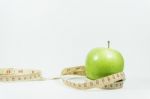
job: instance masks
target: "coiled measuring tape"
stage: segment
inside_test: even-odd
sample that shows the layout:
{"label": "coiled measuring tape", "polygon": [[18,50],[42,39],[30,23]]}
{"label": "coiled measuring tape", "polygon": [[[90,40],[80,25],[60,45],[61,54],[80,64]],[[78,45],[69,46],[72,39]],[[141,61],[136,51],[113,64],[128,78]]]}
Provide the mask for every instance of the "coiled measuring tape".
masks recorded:
{"label": "coiled measuring tape", "polygon": [[[86,89],[97,88],[110,89],[114,89],[121,88],[123,87],[123,83],[125,79],[125,76],[123,72],[121,72],[104,77],[96,80],[91,80],[87,79],[83,82],[82,83],[71,81],[76,77],[85,77],[86,79],[85,67],[83,66],[76,66],[78,67],[65,68],[62,70],[61,75],[60,77],[55,77],[51,79],[62,79],[65,85],[78,89]],[[6,68],[4,69],[0,69],[0,81],[4,82],[17,81],[27,81],[42,80],[46,80],[46,79],[42,77],[41,72],[40,70],[34,70],[20,69],[10,68]]]}
{"label": "coiled measuring tape", "polygon": [[[84,82],[80,83],[75,82],[70,79],[73,79],[74,75],[78,75],[86,78],[85,67],[83,66],[78,66],[76,67],[66,68],[63,70],[62,71],[61,75],[63,76],[61,77],[60,77],[64,83],[65,84],[68,86],[78,89],[88,89],[95,88],[110,89],[116,89],[121,88],[123,87],[123,83],[125,79],[125,75],[124,72],[121,72],[107,76],[96,80],[92,80],[86,79]],[[66,78],[64,77],[68,75],[71,75],[71,77],[68,77]],[[58,77],[54,78],[54,79],[58,79],[56,78]]]}

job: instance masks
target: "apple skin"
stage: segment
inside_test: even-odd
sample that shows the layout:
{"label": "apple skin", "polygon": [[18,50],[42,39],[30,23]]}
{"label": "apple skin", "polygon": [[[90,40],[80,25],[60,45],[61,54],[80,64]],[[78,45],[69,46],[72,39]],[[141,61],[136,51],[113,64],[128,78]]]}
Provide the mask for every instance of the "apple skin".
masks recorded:
{"label": "apple skin", "polygon": [[120,54],[121,53],[113,49],[109,48],[95,48],[91,50],[88,54],[86,60],[85,67],[86,71],[86,75],[89,79],[94,80],[110,75],[115,73],[122,72],[124,68],[124,61],[123,56]]}

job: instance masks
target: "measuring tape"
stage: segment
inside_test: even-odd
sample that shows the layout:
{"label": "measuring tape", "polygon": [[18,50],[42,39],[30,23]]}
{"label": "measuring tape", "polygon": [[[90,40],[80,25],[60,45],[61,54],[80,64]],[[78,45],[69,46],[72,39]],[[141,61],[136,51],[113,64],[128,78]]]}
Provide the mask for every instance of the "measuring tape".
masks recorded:
{"label": "measuring tape", "polygon": [[[123,83],[125,79],[125,76],[123,72],[121,72],[104,77],[96,80],[90,80],[86,78],[85,67],[83,66],[76,66],[78,67],[65,68],[62,70],[61,75],[62,76],[52,78],[53,80],[58,79],[62,79],[65,85],[78,89],[85,89],[98,88],[109,89],[113,89],[122,88],[123,87]],[[10,68],[3,68],[5,69],[0,69],[0,81],[6,82],[11,81],[25,81],[42,80],[46,80],[46,79],[42,77],[41,72],[40,70],[30,70]],[[85,81],[81,83],[73,81],[72,80],[79,77],[83,78],[83,77],[87,79]]]}
{"label": "measuring tape", "polygon": [[[119,72],[119,73],[114,74],[101,78],[96,80],[92,80],[86,79],[86,81],[81,83],[77,83],[70,80],[71,79],[73,78],[71,77],[72,78],[68,78],[62,77],[62,79],[65,85],[66,84],[68,86],[78,89],[86,89],[97,88],[110,89],[114,89],[121,88],[123,87],[123,83],[125,79],[125,74],[123,72]],[[85,68],[84,66],[78,66],[76,67],[66,68],[62,71],[61,75],[65,76],[66,75],[79,75],[85,77],[86,77]]]}
{"label": "measuring tape", "polygon": [[23,81],[38,80],[42,80],[43,77],[41,75],[41,71],[39,70],[34,70],[26,69],[22,69],[8,68],[1,68],[0,71],[0,81],[3,82],[18,81]]}

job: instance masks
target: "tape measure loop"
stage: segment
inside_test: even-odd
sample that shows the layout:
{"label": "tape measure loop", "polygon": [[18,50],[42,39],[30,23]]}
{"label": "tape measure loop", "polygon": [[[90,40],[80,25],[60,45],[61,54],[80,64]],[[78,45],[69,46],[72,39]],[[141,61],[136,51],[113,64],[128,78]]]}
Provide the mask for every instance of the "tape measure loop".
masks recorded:
{"label": "tape measure loop", "polygon": [[[96,80],[91,80],[87,81],[84,83],[76,83],[72,82],[69,80],[65,81],[67,80],[63,80],[64,83],[69,86],[77,89],[85,89],[96,88],[111,89],[122,88],[123,84],[124,79],[125,81],[125,76],[123,72],[118,72],[120,73],[113,74]],[[78,66],[76,67],[66,68],[62,71],[62,75],[71,75],[69,74],[74,75],[80,75],[84,76],[82,75],[86,76],[85,71],[85,67],[83,66]],[[74,84],[71,84],[72,83]]]}

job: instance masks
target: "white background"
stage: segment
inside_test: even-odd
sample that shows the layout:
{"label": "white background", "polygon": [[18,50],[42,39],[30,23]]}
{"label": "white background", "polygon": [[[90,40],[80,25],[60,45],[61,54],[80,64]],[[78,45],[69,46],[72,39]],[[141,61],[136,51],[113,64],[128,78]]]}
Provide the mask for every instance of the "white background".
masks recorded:
{"label": "white background", "polygon": [[150,0],[0,0],[0,68],[8,67],[25,68],[29,68],[42,69],[44,77],[51,77],[60,73],[60,72],[64,67],[80,65],[84,64],[87,53],[93,48],[98,47],[107,47],[107,40],[111,40],[111,47],[120,51],[125,59],[125,71],[127,78],[123,89],[113,90],[103,90],[99,89],[94,90],[82,91],[77,90],[64,86],[61,81],[44,81],[8,83],[0,83],[0,97],[4,99],[36,99],[65,98],[71,99],[98,99],[103,98],[108,99],[112,98],[117,99],[136,98],[137,99],[146,98],[150,98],[150,46],[149,44],[150,40]]}

